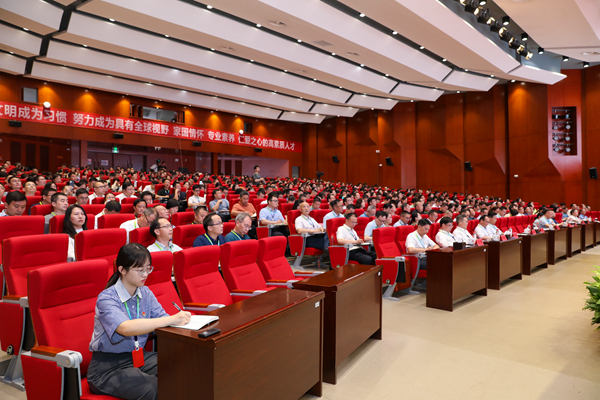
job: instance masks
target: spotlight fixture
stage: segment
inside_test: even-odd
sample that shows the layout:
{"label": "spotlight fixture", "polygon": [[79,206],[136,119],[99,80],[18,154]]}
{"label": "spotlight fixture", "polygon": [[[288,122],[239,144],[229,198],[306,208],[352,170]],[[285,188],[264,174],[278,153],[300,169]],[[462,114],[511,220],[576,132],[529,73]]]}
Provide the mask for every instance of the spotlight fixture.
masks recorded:
{"label": "spotlight fixture", "polygon": [[538,54],[544,54],[544,48],[540,47],[538,47]]}
{"label": "spotlight fixture", "polygon": [[393,35],[397,35],[398,34],[397,31],[393,31],[392,33]]}
{"label": "spotlight fixture", "polygon": [[527,60],[529,60],[533,57],[533,53],[528,51],[526,56],[525,56]]}
{"label": "spotlight fixture", "polygon": [[481,6],[486,5],[487,3],[487,1],[485,0],[480,0],[479,3]]}
{"label": "spotlight fixture", "polygon": [[590,63],[588,62],[583,62],[583,68],[586,68],[590,66]]}
{"label": "spotlight fixture", "polygon": [[527,41],[529,38],[527,33],[522,33],[521,36],[521,41]]}
{"label": "spotlight fixture", "polygon": [[514,78],[512,81],[511,79],[511,83],[514,83],[515,82]]}
{"label": "spotlight fixture", "polygon": [[360,13],[359,16],[359,17],[364,18],[365,16],[365,14],[364,13]]}
{"label": "spotlight fixture", "polygon": [[490,19],[494,19],[491,17],[490,18],[489,9],[485,10],[481,9],[481,11],[476,14],[477,16],[477,20],[479,23],[483,23],[487,24]]}
{"label": "spotlight fixture", "polygon": [[520,43],[515,37],[511,37],[508,42],[510,48],[514,49],[518,49],[519,48],[521,44]]}
{"label": "spotlight fixture", "polygon": [[510,24],[510,17],[506,16],[502,18],[502,25],[506,26]]}
{"label": "spotlight fixture", "polygon": [[562,59],[563,62],[569,61],[569,57],[567,56],[563,56]]}
{"label": "spotlight fixture", "polygon": [[490,24],[490,28],[492,32],[499,33],[499,32],[502,28],[502,27],[501,23],[497,21],[494,21]]}
{"label": "spotlight fixture", "polygon": [[478,5],[476,0],[468,0],[463,3],[463,4],[465,7],[465,11],[470,13],[474,13],[475,14],[478,9]]}

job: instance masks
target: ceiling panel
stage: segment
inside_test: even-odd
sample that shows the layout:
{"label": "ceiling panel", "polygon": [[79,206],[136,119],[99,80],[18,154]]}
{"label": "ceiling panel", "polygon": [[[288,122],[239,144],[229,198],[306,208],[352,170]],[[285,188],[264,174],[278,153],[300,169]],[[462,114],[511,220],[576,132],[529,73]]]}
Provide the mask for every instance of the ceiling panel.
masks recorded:
{"label": "ceiling panel", "polygon": [[313,113],[329,115],[334,115],[348,117],[353,117],[359,110],[358,108],[348,107],[344,107],[332,105],[324,104],[315,104],[313,108],[310,110],[312,114]]}
{"label": "ceiling panel", "polygon": [[314,103],[296,98],[220,80],[210,77],[201,76],[172,68],[160,66],[129,58],[125,58],[100,52],[87,48],[52,41],[49,46],[47,56],[40,59],[56,63],[137,80],[141,80],[185,90],[190,90],[273,107],[303,112],[308,112]]}
{"label": "ceiling panel", "polygon": [[326,116],[315,114],[306,114],[291,112],[284,112],[279,118],[280,120],[296,122],[311,123],[320,124]]}
{"label": "ceiling panel", "polygon": [[400,83],[390,94],[396,96],[409,100],[413,99],[418,100],[435,101],[444,93],[443,90],[439,90],[422,87],[411,85],[404,84]]}
{"label": "ceiling panel", "polygon": [[25,31],[0,24],[0,49],[18,54],[27,57],[31,57],[39,54],[42,40],[38,37]]}
{"label": "ceiling panel", "polygon": [[398,102],[398,101],[388,99],[380,98],[365,95],[355,94],[348,100],[347,104],[351,106],[355,106],[361,108],[373,108],[389,110],[393,108]]}
{"label": "ceiling panel", "polygon": [[6,53],[0,53],[0,71],[5,72],[11,74],[24,74],[26,64],[26,60]]}
{"label": "ceiling panel", "polygon": [[0,0],[0,11],[1,19],[14,25],[28,29],[39,34],[46,35],[59,30],[61,20],[63,13],[62,9],[40,0]]}

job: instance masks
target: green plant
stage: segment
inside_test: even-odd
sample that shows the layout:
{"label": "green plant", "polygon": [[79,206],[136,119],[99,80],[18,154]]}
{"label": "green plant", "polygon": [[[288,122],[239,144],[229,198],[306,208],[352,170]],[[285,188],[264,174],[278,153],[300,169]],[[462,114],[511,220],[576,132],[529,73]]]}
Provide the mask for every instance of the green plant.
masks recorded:
{"label": "green plant", "polygon": [[[594,312],[594,316],[592,318],[591,325],[600,324],[600,267],[596,266],[592,276],[594,280],[593,282],[584,282],[589,293],[589,297],[586,301],[586,304],[583,310],[589,310]],[[600,331],[600,325],[595,329]]]}

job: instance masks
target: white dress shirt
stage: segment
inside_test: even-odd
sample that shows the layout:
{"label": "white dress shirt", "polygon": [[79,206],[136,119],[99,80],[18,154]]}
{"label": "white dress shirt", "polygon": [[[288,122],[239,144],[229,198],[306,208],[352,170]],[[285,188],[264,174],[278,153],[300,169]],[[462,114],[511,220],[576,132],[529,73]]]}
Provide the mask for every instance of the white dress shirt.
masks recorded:
{"label": "white dress shirt", "polygon": [[452,247],[453,243],[457,241],[454,235],[451,233],[440,229],[437,234],[436,237],[436,242],[442,247]]}
{"label": "white dress shirt", "polygon": [[90,194],[88,198],[89,200],[89,204],[92,204],[92,200],[98,197],[95,193],[91,195]]}
{"label": "white dress shirt", "polygon": [[487,228],[486,226],[487,233],[488,231],[488,236],[492,237],[497,235],[501,235],[503,232],[493,224],[488,224]]}
{"label": "white dress shirt", "polygon": [[177,251],[182,251],[182,248],[175,244],[171,242],[169,242],[169,246],[167,247],[157,241],[155,241],[155,242],[147,247],[148,251],[150,252],[169,251],[172,253],[179,252]]}
{"label": "white dress shirt", "polygon": [[95,228],[93,229],[98,229],[98,221],[101,216],[105,215],[105,208],[102,212],[96,215],[95,216]]}
{"label": "white dress shirt", "polygon": [[[188,202],[188,207],[192,207],[189,204],[190,202],[195,203],[206,203],[206,196],[202,197],[203,196],[198,196],[192,195],[194,196],[190,196],[187,200]],[[199,206],[193,206],[194,209],[198,207]]]}
{"label": "white dress shirt", "polygon": [[369,222],[366,226],[364,234],[365,238],[367,236],[373,238],[373,231],[378,228],[384,227],[384,224],[380,225],[382,226],[377,226],[376,222],[376,218],[375,220]]}
{"label": "white dress shirt", "polygon": [[120,193],[120,194],[116,196],[116,200],[117,198],[121,204],[123,200],[123,199],[128,198],[138,198],[134,195],[127,197],[124,193]]}
{"label": "white dress shirt", "polygon": [[456,242],[461,242],[469,244],[474,242],[476,240],[475,239],[467,230],[460,227],[458,227],[454,230],[453,234]]}
{"label": "white dress shirt", "polygon": [[403,223],[402,220],[398,220],[393,226],[394,227],[402,226],[406,226],[408,224]]}
{"label": "white dress shirt", "polygon": [[[349,226],[345,224],[341,226],[340,226],[337,231],[336,233],[336,237],[339,243],[339,239],[353,240],[358,240],[359,238],[358,234],[357,233],[354,229],[349,227]],[[360,248],[360,246],[356,245],[355,245],[350,248],[350,251]]]}
{"label": "white dress shirt", "polygon": [[137,218],[125,222],[120,225],[120,229],[125,229],[127,232],[127,240],[126,242],[128,245],[129,241],[129,233],[133,230],[139,228]]}
{"label": "white dress shirt", "polygon": [[[310,216],[306,217],[303,215],[301,215],[296,218],[295,223],[295,228],[297,232],[300,229],[313,230],[318,229],[320,226],[316,220]],[[308,234],[311,235],[315,235],[313,234]]]}
{"label": "white dress shirt", "polygon": [[493,236],[488,232],[487,227],[484,228],[481,224],[478,224],[474,231],[477,238],[489,237]]}
{"label": "white dress shirt", "polygon": [[416,230],[407,236],[405,244],[406,249],[411,248],[416,248],[425,249],[429,247],[433,247],[437,244],[431,240],[427,235],[420,236]]}

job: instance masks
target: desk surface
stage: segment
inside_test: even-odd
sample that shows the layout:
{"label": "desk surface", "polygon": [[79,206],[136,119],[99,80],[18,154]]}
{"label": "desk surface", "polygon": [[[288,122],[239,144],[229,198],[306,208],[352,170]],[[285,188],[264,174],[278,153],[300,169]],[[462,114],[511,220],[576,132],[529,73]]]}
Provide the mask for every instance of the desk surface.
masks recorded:
{"label": "desk surface", "polygon": [[382,269],[382,267],[371,265],[367,265],[347,264],[340,268],[337,268],[322,274],[317,275],[294,283],[293,288],[298,289],[307,290],[307,288],[315,289],[313,288],[319,288],[324,291],[335,291],[339,290],[339,286],[347,282],[373,270]]}

